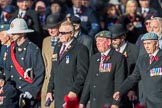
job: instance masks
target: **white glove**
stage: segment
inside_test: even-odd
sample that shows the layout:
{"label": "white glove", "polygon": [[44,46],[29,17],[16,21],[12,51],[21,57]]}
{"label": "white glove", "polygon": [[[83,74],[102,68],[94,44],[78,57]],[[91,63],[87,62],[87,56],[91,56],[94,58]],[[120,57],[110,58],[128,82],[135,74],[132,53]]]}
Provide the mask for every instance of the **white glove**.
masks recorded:
{"label": "white glove", "polygon": [[25,92],[23,96],[24,98],[31,99],[32,97],[32,96],[29,92]]}

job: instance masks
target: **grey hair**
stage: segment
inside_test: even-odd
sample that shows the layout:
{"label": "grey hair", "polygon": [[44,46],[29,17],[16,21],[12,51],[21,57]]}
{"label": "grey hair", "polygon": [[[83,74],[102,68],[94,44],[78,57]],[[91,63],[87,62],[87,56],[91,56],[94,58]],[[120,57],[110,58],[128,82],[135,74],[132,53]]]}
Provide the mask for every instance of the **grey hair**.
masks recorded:
{"label": "grey hair", "polygon": [[162,37],[162,18],[160,17],[154,17],[152,18],[151,19],[151,20],[155,20],[158,21],[159,25],[160,23],[160,31],[157,33],[156,33],[158,36],[160,40]]}

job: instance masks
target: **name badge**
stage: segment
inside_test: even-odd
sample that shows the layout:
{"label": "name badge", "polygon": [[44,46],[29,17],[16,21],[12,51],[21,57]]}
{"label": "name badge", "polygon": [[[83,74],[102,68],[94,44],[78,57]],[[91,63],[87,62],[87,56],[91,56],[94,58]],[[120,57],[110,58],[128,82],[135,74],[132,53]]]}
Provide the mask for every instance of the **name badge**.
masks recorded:
{"label": "name badge", "polygon": [[161,76],[162,74],[162,68],[161,67],[159,68],[154,68],[150,69],[150,75],[151,77],[156,76]]}
{"label": "name badge", "polygon": [[69,64],[70,60],[70,56],[68,54],[66,57],[66,64]]}
{"label": "name badge", "polygon": [[53,54],[52,57],[52,61],[57,61],[58,55],[57,54]]}
{"label": "name badge", "polygon": [[110,72],[112,68],[112,63],[102,63],[101,61],[99,68],[99,72]]}

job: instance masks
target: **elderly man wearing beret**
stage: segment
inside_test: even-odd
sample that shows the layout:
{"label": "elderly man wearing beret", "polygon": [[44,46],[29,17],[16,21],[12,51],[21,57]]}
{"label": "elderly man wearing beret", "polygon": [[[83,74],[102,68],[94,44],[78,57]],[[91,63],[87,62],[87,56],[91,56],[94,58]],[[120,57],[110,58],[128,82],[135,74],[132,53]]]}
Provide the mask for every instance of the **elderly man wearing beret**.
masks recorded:
{"label": "elderly man wearing beret", "polygon": [[141,38],[142,40],[147,53],[143,55],[139,56],[135,68],[133,72],[124,82],[119,89],[117,93],[116,91],[113,96],[114,99],[119,101],[123,94],[124,94],[133,86],[140,80],[142,81],[143,85],[143,92],[145,96],[146,103],[147,108],[161,108],[162,106],[161,99],[162,101],[162,85],[161,87],[162,80],[162,76],[161,78],[162,72],[162,62],[161,64],[162,58],[162,50],[160,49],[159,48],[159,44],[158,37],[155,33],[149,32],[151,33],[147,33]]}
{"label": "elderly man wearing beret", "polygon": [[90,96],[90,108],[100,108],[108,106],[110,106],[110,108],[118,108],[118,107],[120,103],[114,100],[113,101],[112,95],[113,97],[113,92],[115,92],[122,83],[124,81],[125,75],[125,64],[124,57],[118,52],[117,52],[112,48],[111,47],[111,33],[108,31],[102,31],[95,35],[96,43],[96,45],[99,52],[93,56],[92,56],[88,73],[81,98],[80,103],[80,108],[82,108],[87,105],[86,104]]}

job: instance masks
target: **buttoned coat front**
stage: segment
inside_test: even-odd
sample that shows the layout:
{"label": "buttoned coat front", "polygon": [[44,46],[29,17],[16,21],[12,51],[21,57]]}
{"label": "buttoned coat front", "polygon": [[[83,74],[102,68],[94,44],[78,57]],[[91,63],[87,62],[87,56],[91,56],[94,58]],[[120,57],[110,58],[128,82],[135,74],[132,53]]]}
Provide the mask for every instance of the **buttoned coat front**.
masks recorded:
{"label": "buttoned coat front", "polygon": [[112,64],[112,68],[111,69],[109,72],[100,72],[99,70],[99,66],[101,57],[101,53],[98,53],[93,56],[90,62],[90,65],[88,73],[81,98],[81,99],[80,103],[84,104],[85,106],[88,101],[90,96],[90,108],[100,108],[104,106],[105,105],[110,105],[115,104],[119,105],[119,103],[115,101],[114,101],[112,97],[114,92],[118,89],[124,80],[125,76],[125,60],[123,56],[118,52],[117,52],[113,49],[112,48],[107,56],[107,59],[105,59],[104,63],[110,63]]}
{"label": "buttoned coat front", "polygon": [[44,65],[41,53],[38,47],[27,39],[19,46],[15,43],[14,49],[15,55],[16,58],[18,62],[24,71],[26,71],[28,69],[32,69],[33,73],[33,81],[34,82],[30,83],[25,80],[24,81],[24,76],[21,76],[16,69],[11,58],[11,53],[10,51],[11,47],[10,46],[9,50],[6,61],[5,65],[5,69],[4,71],[6,75],[7,79],[9,79],[10,78],[16,88],[18,92],[18,94],[26,92],[29,92],[32,96],[35,100],[36,99],[41,90],[42,84],[43,84],[44,74]]}

